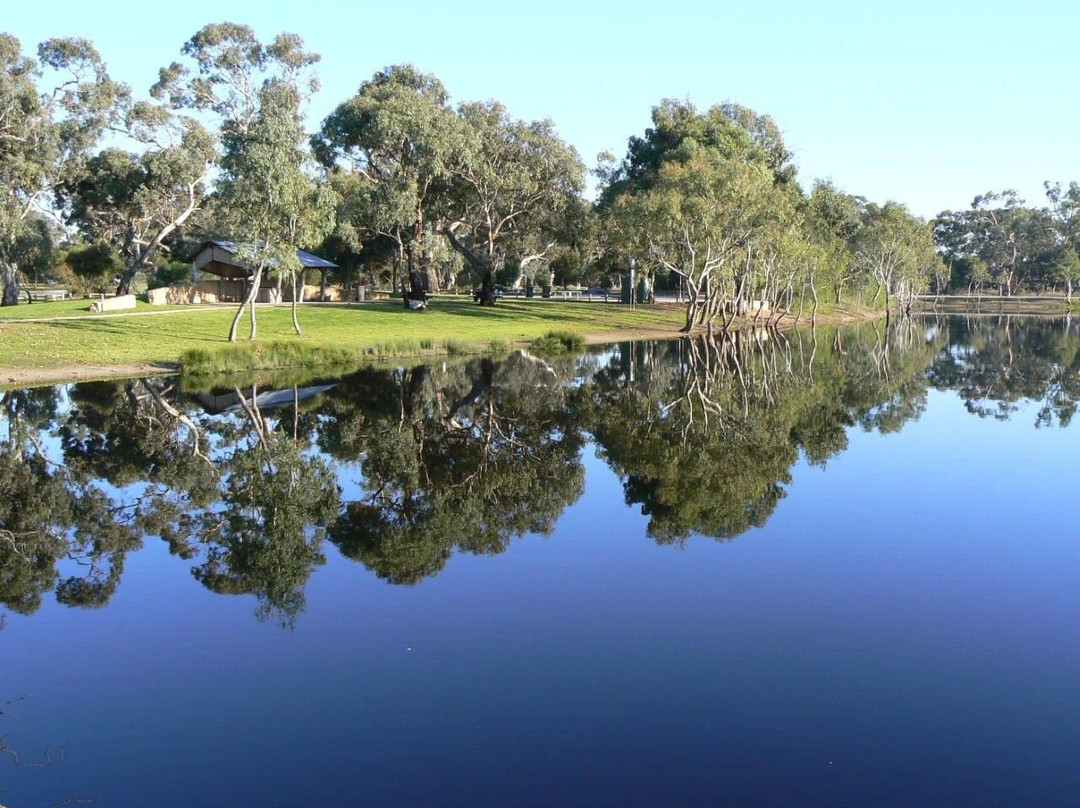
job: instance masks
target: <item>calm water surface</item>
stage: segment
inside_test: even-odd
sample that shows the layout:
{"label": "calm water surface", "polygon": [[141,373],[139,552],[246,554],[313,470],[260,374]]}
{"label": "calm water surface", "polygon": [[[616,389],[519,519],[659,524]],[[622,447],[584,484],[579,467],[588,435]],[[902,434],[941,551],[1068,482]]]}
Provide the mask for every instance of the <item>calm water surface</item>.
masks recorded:
{"label": "calm water surface", "polygon": [[1073,806],[1080,791],[1080,552],[1075,470],[1080,431],[1071,421],[1080,392],[1080,327],[1061,321],[958,317],[719,343],[626,344],[571,360],[528,357],[367,370],[341,379],[250,379],[209,390],[167,378],[0,392],[0,774],[0,804],[14,808],[93,798],[102,806],[712,805],[717,806]]}

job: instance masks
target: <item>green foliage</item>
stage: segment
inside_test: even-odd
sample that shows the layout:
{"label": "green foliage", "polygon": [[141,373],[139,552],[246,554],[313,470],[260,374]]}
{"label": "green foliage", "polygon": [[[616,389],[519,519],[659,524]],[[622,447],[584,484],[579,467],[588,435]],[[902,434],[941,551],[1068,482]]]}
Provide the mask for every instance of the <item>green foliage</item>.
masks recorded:
{"label": "green foliage", "polygon": [[545,255],[567,229],[567,211],[579,211],[577,201],[583,188],[584,167],[576,151],[560,139],[551,120],[526,122],[513,119],[500,102],[462,103],[458,113],[468,133],[466,146],[453,173],[453,180],[446,199],[447,219],[452,223],[442,231],[475,272],[481,287],[481,304],[494,305],[495,270],[511,255],[519,256],[519,262]]}
{"label": "green foliage", "polygon": [[864,222],[854,240],[854,259],[886,294],[886,305],[891,294],[902,298],[902,304],[909,308],[912,295],[925,291],[933,274],[942,264],[935,248],[931,231],[926,223],[910,214],[904,206],[889,202],[885,206],[868,205],[863,218]]}
{"label": "green foliage", "polygon": [[531,348],[535,353],[542,354],[579,353],[584,347],[584,338],[579,334],[563,331],[550,331],[532,343]]}
{"label": "green foliage", "polygon": [[76,173],[81,160],[94,148],[107,125],[114,120],[117,108],[126,96],[126,88],[112,81],[99,54],[87,40],[81,38],[51,39],[38,46],[38,60],[23,55],[19,41],[8,33],[0,34],[0,146],[0,306],[16,305],[21,281],[41,255],[42,243],[31,221],[47,205],[58,186]]}
{"label": "green foliage", "polygon": [[192,268],[190,263],[167,260],[155,265],[153,274],[148,282],[148,288],[159,288],[192,281]]}
{"label": "green foliage", "polygon": [[120,258],[109,244],[102,242],[79,247],[68,251],[65,256],[65,263],[88,290],[103,292],[111,286],[113,278],[121,269]]}
{"label": "green foliage", "polygon": [[238,322],[246,305],[250,311],[252,340],[258,333],[253,302],[265,273],[289,279],[294,287],[293,327],[300,334],[295,304],[302,271],[294,253],[298,247],[313,247],[332,230],[336,198],[325,184],[316,183],[309,172],[310,152],[302,123],[304,102],[319,86],[311,70],[321,57],[303,50],[303,41],[295,34],[281,33],[267,46],[259,42],[249,26],[231,23],[205,25],[183,47],[183,53],[195,63],[197,73],[177,62],[162,71],[151,95],[177,109],[195,109],[215,114],[220,122],[221,154],[217,193],[218,213],[244,246],[243,255],[252,270],[249,296],[237,310],[230,329],[230,341],[235,341]]}
{"label": "green foliage", "polygon": [[348,170],[334,179],[341,199],[339,235],[358,250],[362,239],[380,235],[391,239],[407,266],[410,300],[426,300],[426,272],[430,251],[426,246],[427,222],[436,220],[440,193],[447,183],[465,145],[466,131],[448,105],[448,94],[437,77],[421,73],[411,65],[393,65],[373,75],[352,98],[338,106],[324,122],[312,145],[319,160],[328,168],[342,163]]}
{"label": "green foliage", "polygon": [[122,259],[116,292],[126,294],[138,273],[154,266],[160,254],[167,253],[182,228],[205,204],[210,192],[209,176],[219,157],[212,135],[199,123],[190,118],[176,116],[165,108],[141,101],[125,110],[125,128],[137,145],[137,153],[111,147],[84,161],[77,176],[57,189],[58,200],[66,206],[68,221],[77,226],[85,239],[109,243]]}
{"label": "green foliage", "polygon": [[[648,191],[657,182],[662,166],[672,161],[683,162],[694,152],[703,150],[723,161],[735,161],[765,165],[777,185],[793,184],[796,171],[790,161],[792,156],[783,143],[781,132],[773,120],[740,105],[729,103],[713,106],[701,114],[690,101],[665,99],[652,110],[652,127],[648,128],[643,137],[631,136],[626,157],[620,166],[613,165],[602,175],[605,181],[601,199],[601,207],[607,207],[621,194]],[[614,164],[614,157],[608,156],[609,163]]]}
{"label": "green foliage", "polygon": [[877,208],[824,182],[816,183],[808,199],[797,186],[791,156],[773,119],[735,104],[718,105],[700,113],[690,102],[665,100],[653,110],[653,126],[630,141],[626,158],[619,164],[609,155],[599,171],[603,182],[599,205],[607,256],[600,258],[621,274],[629,268],[648,279],[655,273],[680,279],[679,285],[689,291],[684,331],[721,321],[726,329],[740,313],[772,325],[787,316],[801,316],[810,299],[811,316],[818,314],[820,292],[829,289],[834,306],[852,289],[858,299],[871,287],[910,301],[911,294],[927,287],[926,278],[942,276],[944,269],[934,255],[927,226],[909,217],[882,239],[881,210],[891,216],[903,208],[891,202]]}

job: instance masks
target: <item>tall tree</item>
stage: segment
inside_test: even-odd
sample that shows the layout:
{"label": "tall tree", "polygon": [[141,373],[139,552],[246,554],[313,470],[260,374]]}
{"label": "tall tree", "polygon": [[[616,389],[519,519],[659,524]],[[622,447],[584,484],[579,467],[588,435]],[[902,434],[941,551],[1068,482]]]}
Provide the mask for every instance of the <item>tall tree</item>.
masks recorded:
{"label": "tall tree", "polygon": [[550,120],[527,122],[512,119],[501,103],[490,101],[460,105],[459,114],[469,131],[469,146],[454,167],[452,184],[443,231],[453,248],[460,253],[476,273],[481,285],[480,302],[486,306],[495,304],[494,274],[500,261],[511,254],[527,255],[527,251],[514,246],[514,241],[540,235],[538,242],[554,245],[554,239],[545,239],[544,234],[557,232],[564,221],[562,215],[567,207],[574,204],[583,188],[584,167],[576,151],[560,138]]}
{"label": "tall tree", "polygon": [[772,175],[764,164],[728,160],[714,151],[698,148],[688,159],[663,163],[648,190],[620,195],[611,209],[610,230],[613,240],[627,254],[658,265],[684,279],[689,293],[683,332],[704,324],[711,325],[720,311],[723,300],[746,300],[749,282],[742,263],[752,251],[755,238],[775,217]]}
{"label": "tall tree", "polygon": [[1054,259],[1054,279],[1065,283],[1067,298],[1071,303],[1075,283],[1080,281],[1080,213],[1080,184],[1072,182],[1064,189],[1060,183],[1045,182],[1044,187],[1049,204],[1048,217],[1048,232],[1056,247]]}
{"label": "tall tree", "polygon": [[332,228],[332,199],[313,181],[304,166],[308,159],[307,142],[302,127],[302,106],[319,85],[311,70],[321,57],[305,50],[300,36],[281,33],[268,45],[263,45],[249,26],[228,22],[204,26],[181,49],[194,62],[195,70],[176,62],[163,69],[152,94],[168,100],[172,108],[198,110],[216,117],[220,129],[222,148],[220,194],[223,215],[240,235],[240,257],[253,268],[249,291],[237,311],[230,328],[230,341],[235,341],[238,323],[246,307],[250,315],[250,339],[257,336],[255,302],[263,276],[270,268],[293,279],[293,327],[300,333],[296,312],[296,285],[302,271],[295,253],[298,245],[313,246]]}
{"label": "tall tree", "polygon": [[317,184],[306,170],[306,138],[301,127],[300,98],[294,86],[280,82],[272,82],[260,90],[260,110],[242,136],[227,136],[222,164],[223,176],[219,189],[222,204],[236,226],[248,239],[237,254],[254,270],[247,297],[238,309],[231,326],[229,340],[235,342],[238,323],[245,306],[249,308],[251,324],[250,339],[256,338],[255,300],[263,277],[269,271],[287,276],[292,282],[292,318],[296,334],[301,334],[297,313],[297,303],[302,291],[302,269],[296,252],[299,245],[311,245],[323,239],[333,227],[334,200],[328,186]]}
{"label": "tall tree", "polygon": [[701,114],[690,102],[665,99],[652,110],[653,124],[642,137],[632,137],[622,166],[607,170],[599,206],[607,212],[609,240],[626,259],[646,267],[657,266],[681,277],[689,291],[685,331],[700,325],[711,326],[727,302],[729,314],[745,310],[755,290],[755,279],[777,277],[765,246],[776,241],[793,215],[798,193],[790,156],[772,119],[735,104],[717,105]]}
{"label": "tall tree", "polygon": [[1003,295],[1010,295],[1023,282],[1025,275],[1030,218],[1030,212],[1015,190],[1009,189],[999,193],[988,192],[975,197],[972,203],[970,221],[976,253],[986,264],[994,281]]}
{"label": "tall tree", "polygon": [[325,121],[313,142],[320,161],[328,167],[338,167],[356,177],[348,186],[359,203],[351,206],[353,214],[347,223],[353,230],[388,237],[397,245],[400,261],[406,265],[409,288],[405,300],[426,301],[425,238],[435,218],[434,204],[449,180],[452,165],[459,160],[466,141],[466,130],[448,105],[448,93],[437,77],[419,72],[411,65],[390,65],[362,84],[355,96],[337,107]]}
{"label": "tall tree", "polygon": [[828,257],[816,270],[815,275],[810,282],[816,299],[816,286],[819,279],[832,291],[834,302],[839,304],[846,288],[855,278],[855,265],[852,259],[852,247],[862,225],[861,214],[866,205],[865,200],[846,194],[830,182],[817,181],[805,206],[804,230],[810,242],[820,245]]}
{"label": "tall tree", "polygon": [[159,252],[168,252],[170,239],[204,206],[209,194],[209,176],[219,159],[212,134],[194,118],[174,116],[167,108],[144,101],[130,107],[125,116],[125,130],[140,144],[138,153],[115,148],[106,149],[85,161],[77,179],[58,188],[58,200],[66,207],[69,221],[78,226],[86,240],[106,242],[116,250],[124,262],[115,294],[127,294],[137,273],[152,268]]}
{"label": "tall tree", "polygon": [[114,115],[118,102],[127,95],[126,88],[111,80],[98,52],[87,39],[75,38],[49,40],[39,45],[37,61],[23,54],[17,38],[0,32],[0,218],[0,305],[14,305],[18,299],[21,270],[42,245],[36,236],[33,215],[47,209],[54,189],[72,176],[82,157],[91,152]]}
{"label": "tall tree", "polygon": [[690,101],[664,98],[652,111],[652,126],[646,129],[643,137],[634,136],[629,139],[627,155],[620,165],[611,164],[604,173],[600,206],[605,206],[620,194],[647,190],[657,181],[661,166],[672,160],[684,160],[696,149],[700,148],[717,154],[725,159],[761,163],[768,167],[777,185],[793,184],[796,170],[791,161],[791,154],[785,147],[780,130],[773,119],[737,104],[729,103],[716,105],[701,113]]}
{"label": "tall tree", "polygon": [[882,206],[871,204],[866,209],[863,225],[856,240],[855,261],[865,269],[885,295],[885,304],[888,309],[890,296],[898,296],[904,308],[910,308],[912,296],[925,288],[941,259],[936,251],[930,227],[926,223],[909,213],[904,206],[894,202],[888,202]]}

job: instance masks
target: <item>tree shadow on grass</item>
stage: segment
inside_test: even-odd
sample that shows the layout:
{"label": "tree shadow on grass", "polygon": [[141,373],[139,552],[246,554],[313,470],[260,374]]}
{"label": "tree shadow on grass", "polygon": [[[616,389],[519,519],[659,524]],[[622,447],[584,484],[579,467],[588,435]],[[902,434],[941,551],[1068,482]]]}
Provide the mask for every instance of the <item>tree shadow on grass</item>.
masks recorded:
{"label": "tree shadow on grass", "polygon": [[160,328],[157,321],[152,329],[143,330],[141,323],[133,328],[130,321],[121,322],[119,317],[114,320],[106,319],[81,319],[73,318],[68,320],[59,320],[49,323],[50,327],[68,331],[82,335],[98,335],[104,338],[111,338],[121,341],[142,341],[148,339],[158,339],[170,341],[182,340],[186,343],[195,342],[208,342],[217,343],[227,339],[227,331],[218,336],[179,328]]}

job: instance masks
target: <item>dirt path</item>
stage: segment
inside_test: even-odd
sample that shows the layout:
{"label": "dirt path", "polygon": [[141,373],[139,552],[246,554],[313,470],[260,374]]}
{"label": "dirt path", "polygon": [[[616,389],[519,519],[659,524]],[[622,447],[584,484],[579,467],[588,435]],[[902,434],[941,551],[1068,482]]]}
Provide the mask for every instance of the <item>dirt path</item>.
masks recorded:
{"label": "dirt path", "polygon": [[80,364],[43,368],[0,368],[0,387],[23,386],[32,386],[107,379],[111,378],[144,377],[178,372],[180,368],[179,364],[174,362],[144,362],[123,364]]}

